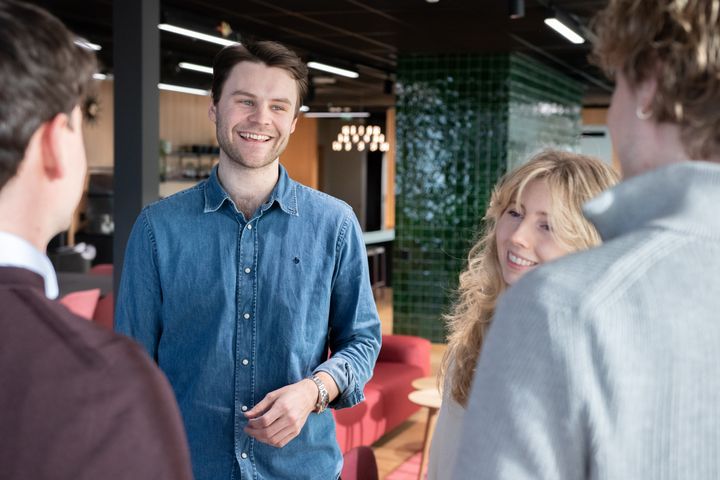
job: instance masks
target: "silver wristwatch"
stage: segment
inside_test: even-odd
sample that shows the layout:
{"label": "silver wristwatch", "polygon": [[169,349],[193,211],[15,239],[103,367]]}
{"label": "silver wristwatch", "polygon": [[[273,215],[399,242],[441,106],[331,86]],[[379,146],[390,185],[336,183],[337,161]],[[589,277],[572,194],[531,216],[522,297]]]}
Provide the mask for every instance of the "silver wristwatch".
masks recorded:
{"label": "silver wristwatch", "polygon": [[314,411],[317,413],[321,413],[327,408],[329,401],[329,395],[327,390],[324,384],[317,375],[313,374],[310,378],[316,385],[318,389],[318,396]]}

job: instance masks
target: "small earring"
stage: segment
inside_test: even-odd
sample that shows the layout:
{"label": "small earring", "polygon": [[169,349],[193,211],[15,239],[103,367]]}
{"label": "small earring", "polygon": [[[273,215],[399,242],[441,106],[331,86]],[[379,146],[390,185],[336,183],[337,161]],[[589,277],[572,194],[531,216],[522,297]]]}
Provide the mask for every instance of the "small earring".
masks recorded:
{"label": "small earring", "polygon": [[648,120],[652,115],[652,110],[648,111],[644,111],[639,105],[636,109],[636,115],[638,119],[643,120]]}

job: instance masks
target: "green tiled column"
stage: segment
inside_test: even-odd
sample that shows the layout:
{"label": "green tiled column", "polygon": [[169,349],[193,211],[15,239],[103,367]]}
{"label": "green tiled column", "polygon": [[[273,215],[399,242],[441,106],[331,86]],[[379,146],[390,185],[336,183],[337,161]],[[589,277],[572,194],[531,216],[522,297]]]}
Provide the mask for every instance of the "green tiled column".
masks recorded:
{"label": "green tiled column", "polygon": [[394,315],[394,333],[419,335],[435,342],[444,342],[445,332],[441,316],[450,305],[459,273],[465,264],[468,249],[476,238],[492,187],[509,166],[519,165],[533,152],[544,146],[575,149],[579,145],[581,85],[521,55],[445,55],[441,56],[405,56],[398,61],[396,208],[396,235],[393,263]]}

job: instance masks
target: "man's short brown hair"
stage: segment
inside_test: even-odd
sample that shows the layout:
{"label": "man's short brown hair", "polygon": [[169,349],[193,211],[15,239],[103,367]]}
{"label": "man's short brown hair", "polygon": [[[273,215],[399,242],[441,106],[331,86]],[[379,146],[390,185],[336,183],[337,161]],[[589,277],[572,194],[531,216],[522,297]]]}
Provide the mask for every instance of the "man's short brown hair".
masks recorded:
{"label": "man's short brown hair", "polygon": [[96,61],[93,53],[75,43],[77,39],[58,19],[39,7],[14,1],[0,0],[0,190],[16,174],[32,135],[44,123],[61,113],[70,114],[75,107],[80,104],[92,84],[92,75],[96,70]]}
{"label": "man's short brown hair", "polygon": [[253,43],[239,44],[224,47],[216,56],[213,63],[213,73],[212,94],[213,102],[216,106],[221,97],[224,85],[232,69],[238,64],[244,62],[262,63],[270,67],[276,67],[287,71],[296,82],[298,95],[295,114],[296,116],[308,90],[308,70],[304,62],[292,51],[280,43],[269,41],[261,41]]}
{"label": "man's short brown hair", "polygon": [[680,128],[681,140],[688,156],[693,159],[707,159],[720,154],[720,0],[610,0],[609,5],[594,19],[594,27],[597,37],[592,59],[611,76],[619,71],[626,77],[631,88],[653,76],[657,82],[657,90],[652,106],[652,114],[655,121],[676,123]]}

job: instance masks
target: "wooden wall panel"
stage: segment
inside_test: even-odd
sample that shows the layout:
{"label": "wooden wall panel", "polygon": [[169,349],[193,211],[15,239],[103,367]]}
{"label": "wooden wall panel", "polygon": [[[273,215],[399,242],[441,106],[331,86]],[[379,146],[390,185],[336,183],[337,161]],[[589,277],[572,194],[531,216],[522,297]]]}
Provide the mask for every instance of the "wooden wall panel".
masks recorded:
{"label": "wooden wall panel", "polygon": [[217,145],[215,131],[215,124],[208,118],[208,111],[211,104],[211,97],[187,94],[168,91],[160,91],[160,139],[171,142],[173,150],[177,150],[179,146],[196,144],[207,145]]}
{"label": "wooden wall panel", "polygon": [[285,152],[281,155],[280,160],[283,165],[287,170],[291,178],[307,186],[317,189],[319,188],[319,169],[317,123],[317,119],[313,118],[306,118],[301,114],[296,125],[295,132],[291,135]]}
{"label": "wooden wall panel", "polygon": [[99,104],[99,113],[96,122],[84,122],[83,127],[84,140],[88,165],[89,168],[98,167],[113,167],[114,147],[113,137],[114,121],[113,81],[101,81],[98,86],[97,97]]}

